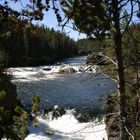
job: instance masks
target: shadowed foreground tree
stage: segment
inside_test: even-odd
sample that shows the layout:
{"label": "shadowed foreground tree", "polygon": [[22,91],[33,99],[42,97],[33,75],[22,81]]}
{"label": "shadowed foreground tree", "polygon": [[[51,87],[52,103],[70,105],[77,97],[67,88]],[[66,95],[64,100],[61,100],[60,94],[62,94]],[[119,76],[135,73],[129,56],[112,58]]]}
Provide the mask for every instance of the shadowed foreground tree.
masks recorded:
{"label": "shadowed foreground tree", "polygon": [[[17,98],[16,90],[16,86],[12,84],[9,77],[4,72],[4,68],[6,68],[8,64],[6,60],[10,60],[9,55],[11,52],[13,58],[17,58],[17,55],[21,54],[18,59],[21,64],[23,63],[19,59],[24,53],[22,46],[25,45],[25,54],[27,58],[32,51],[29,51],[29,49],[38,49],[37,51],[33,51],[36,53],[34,57],[43,57],[40,52],[44,53],[47,52],[50,56],[54,55],[57,59],[72,55],[72,53],[76,51],[74,40],[71,39],[63,33],[57,32],[53,30],[48,29],[44,29],[44,27],[33,26],[30,22],[33,20],[42,20],[43,16],[43,10],[44,8],[47,12],[50,8],[49,3],[51,1],[53,6],[54,11],[56,15],[58,22],[60,22],[61,18],[58,13],[59,12],[54,3],[56,1],[46,0],[44,7],[40,0],[36,1],[23,1],[28,4],[24,7],[21,0],[2,0],[0,3],[0,139],[4,138],[18,140],[23,140],[27,135],[29,133],[28,128],[28,113],[23,110],[23,106]],[[32,100],[33,107],[32,108],[32,114],[37,115],[38,108],[39,104],[39,97],[34,97]],[[14,6],[21,6],[22,10],[17,10],[10,7],[12,2],[14,2]],[[38,124],[37,120],[33,119],[34,125],[37,126]],[[39,33],[34,34],[34,27]],[[45,44],[48,50],[43,51]],[[21,52],[18,54],[15,52]]]}
{"label": "shadowed foreground tree", "polygon": [[[112,37],[116,58],[117,72],[118,87],[119,97],[119,106],[120,122],[119,126],[120,128],[120,139],[123,140],[128,139],[129,134],[126,130],[125,125],[126,112],[125,108],[126,102],[126,93],[125,72],[125,68],[123,56],[122,38],[125,32],[128,28],[130,23],[131,23],[132,19],[134,13],[139,12],[136,10],[134,11],[134,9],[139,9],[135,7],[139,5],[139,1],[131,0],[101,0],[97,1],[85,0],[67,0],[62,4],[62,8],[65,14],[68,18],[73,20],[74,27],[80,31],[87,34],[90,37],[102,39],[104,38],[108,38]],[[128,19],[126,24],[124,28],[122,30],[121,25],[123,19],[127,18]],[[128,5],[130,8],[130,10],[127,10]]]}
{"label": "shadowed foreground tree", "polygon": [[[22,106],[20,102],[17,98],[16,90],[16,86],[11,83],[10,78],[5,74],[3,72],[5,64],[5,50],[8,48],[5,48],[5,43],[9,35],[10,35],[10,29],[9,30],[9,31],[1,31],[0,36],[0,76],[0,139],[2,139],[4,137],[11,139],[19,140],[25,137],[28,133],[27,117],[27,113],[22,110],[21,107]],[[0,10],[0,17],[2,21],[3,19],[3,23],[9,22],[10,25],[14,19],[13,20],[7,19],[2,16],[2,10]],[[13,28],[11,27],[16,25],[11,24],[10,28]],[[1,23],[1,28],[3,27]]]}
{"label": "shadowed foreground tree", "polygon": [[21,109],[22,106],[20,102],[17,98],[16,90],[16,86],[11,83],[10,79],[6,74],[0,73],[0,139],[2,139],[4,137],[11,139],[19,140],[25,138],[28,133],[28,128],[27,113]]}

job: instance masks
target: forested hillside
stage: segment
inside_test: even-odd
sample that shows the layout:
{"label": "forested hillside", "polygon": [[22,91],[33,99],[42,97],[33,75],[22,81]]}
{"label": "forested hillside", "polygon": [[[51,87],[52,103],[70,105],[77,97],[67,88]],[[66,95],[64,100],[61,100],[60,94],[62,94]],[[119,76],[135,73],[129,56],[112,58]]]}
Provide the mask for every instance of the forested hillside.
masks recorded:
{"label": "forested hillside", "polygon": [[98,52],[103,51],[103,50],[105,47],[105,43],[102,39],[102,41],[97,40],[99,39],[93,38],[95,39],[91,38],[87,38],[89,39],[81,39],[76,42],[79,50],[86,52]]}
{"label": "forested hillside", "polygon": [[[43,25],[41,26],[35,25],[31,25],[28,23],[24,23],[25,21],[21,22],[23,23],[25,27],[17,27],[21,29],[18,30],[9,26],[12,26],[8,23],[4,23],[1,21],[0,25],[0,30],[1,34],[6,32],[5,36],[8,36],[1,42],[1,56],[5,54],[5,60],[4,60],[7,67],[20,66],[34,66],[48,64],[53,63],[58,60],[61,59],[75,55],[78,51],[76,46],[75,41],[68,36],[66,34],[59,31],[55,31],[53,28],[51,29],[48,28]],[[11,28],[10,31],[9,33],[9,28]]]}

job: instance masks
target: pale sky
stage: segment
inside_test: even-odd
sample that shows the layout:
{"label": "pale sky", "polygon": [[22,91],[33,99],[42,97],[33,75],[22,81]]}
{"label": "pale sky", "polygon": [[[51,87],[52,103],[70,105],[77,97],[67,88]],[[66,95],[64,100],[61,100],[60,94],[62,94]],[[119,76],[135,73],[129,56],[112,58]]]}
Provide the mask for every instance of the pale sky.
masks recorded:
{"label": "pale sky", "polygon": [[[58,30],[62,31],[62,27],[58,25],[58,24],[55,14],[54,15],[53,10],[51,10],[47,12],[46,11],[44,17],[42,21],[37,21],[33,22],[36,23],[40,25],[41,24],[43,24],[49,27],[49,28],[53,28],[52,27],[56,30]],[[87,35],[80,33],[79,35],[79,32],[75,31],[68,27],[65,27],[64,29],[65,33],[75,40],[82,39],[80,38],[85,38],[86,36]],[[71,26],[70,23],[69,26]]]}
{"label": "pale sky", "polygon": [[[62,29],[59,25],[58,27],[58,23],[57,21],[53,10],[51,8],[47,13],[46,11],[44,17],[42,21],[33,21],[34,24],[39,24],[39,25],[43,24],[48,27],[51,28],[55,28],[53,29],[62,31]],[[81,33],[79,34],[80,33],[71,29],[72,28],[65,27],[64,29],[65,33],[75,40],[81,39],[82,38],[86,38],[86,35]],[[27,3],[30,3],[29,0],[20,0],[21,2],[22,3],[18,2],[18,4],[16,1],[16,3],[10,0],[9,1],[9,3],[10,7],[16,10],[21,11]],[[3,4],[4,2],[4,0],[0,0],[0,4]],[[62,11],[61,14],[63,17]]]}
{"label": "pale sky", "polygon": [[[39,25],[43,24],[48,27],[51,28],[55,28],[53,29],[62,31],[61,27],[59,26],[58,25],[54,12],[51,8],[47,13],[46,11],[44,17],[42,21],[36,21],[32,22],[35,24],[39,24]],[[65,33],[75,40],[81,39],[82,38],[86,38],[86,35],[81,33],[79,34],[80,33],[71,29],[72,28],[65,27],[64,29]],[[20,10],[24,8],[21,6],[25,6],[27,3],[31,3],[29,1],[31,0],[19,0],[23,3],[17,2],[19,3],[14,3],[13,1],[9,0],[9,3],[10,7],[16,10]],[[139,22],[140,20],[135,16],[133,16],[133,21],[135,22]],[[131,8],[129,4],[126,8],[128,12],[129,11],[130,11]],[[4,1],[5,0],[0,0],[0,4],[2,4]],[[138,9],[136,5],[134,8],[134,10],[137,10]],[[63,13],[60,11],[61,12],[61,16],[63,17]],[[71,26],[71,24],[68,25]]]}

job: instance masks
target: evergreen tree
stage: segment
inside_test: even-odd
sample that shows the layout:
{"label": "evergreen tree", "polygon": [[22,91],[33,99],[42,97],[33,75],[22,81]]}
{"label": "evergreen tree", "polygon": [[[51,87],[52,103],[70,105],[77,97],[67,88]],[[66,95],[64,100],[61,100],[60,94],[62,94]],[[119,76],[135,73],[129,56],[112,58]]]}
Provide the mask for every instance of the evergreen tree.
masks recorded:
{"label": "evergreen tree", "polygon": [[[127,123],[127,120],[122,120],[122,118],[127,118],[127,113],[125,108],[126,106],[126,99],[127,101],[126,94],[126,88],[125,73],[125,69],[123,56],[122,39],[123,36],[125,32],[128,28],[129,23],[131,22],[134,11],[134,4],[139,4],[138,0],[137,2],[132,0],[124,1],[126,0],[107,0],[109,1],[103,0],[96,1],[84,0],[66,0],[68,1],[63,1],[63,6],[62,4],[63,12],[64,10],[66,16],[74,21],[75,28],[79,29],[80,31],[85,33],[89,36],[95,38],[95,37],[101,40],[103,38],[107,38],[107,36],[111,36],[113,39],[113,48],[115,53],[116,59],[118,83],[119,95],[118,93],[119,101],[119,107],[120,119],[119,123],[120,135],[120,139],[123,140],[128,139],[129,135],[126,130],[125,127]],[[126,15],[129,19],[125,27],[125,29],[121,30],[121,27],[122,19],[126,17]],[[129,14],[125,15],[123,15],[123,9],[128,10],[125,8],[129,5],[131,7],[131,11],[128,11]]]}
{"label": "evergreen tree", "polygon": [[21,108],[22,106],[20,102],[17,98],[16,90],[16,86],[14,85],[10,82],[10,78],[6,75],[2,73],[0,73],[0,139],[3,137],[9,138],[17,140],[23,140],[29,132],[28,131],[28,121],[27,113],[23,111],[22,110]]}

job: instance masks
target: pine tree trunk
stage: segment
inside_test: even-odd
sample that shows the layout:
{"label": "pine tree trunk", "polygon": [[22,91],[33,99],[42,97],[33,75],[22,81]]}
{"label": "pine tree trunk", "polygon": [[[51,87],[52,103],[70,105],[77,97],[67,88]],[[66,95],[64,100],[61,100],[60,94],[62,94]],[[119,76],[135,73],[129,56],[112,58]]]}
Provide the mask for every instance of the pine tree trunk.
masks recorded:
{"label": "pine tree trunk", "polygon": [[28,58],[29,54],[29,47],[27,37],[26,33],[23,33],[24,44],[25,48],[25,54]]}
{"label": "pine tree trunk", "polygon": [[113,12],[114,28],[115,28],[114,37],[115,51],[117,63],[118,82],[119,94],[120,95],[119,98],[120,103],[119,105],[120,111],[119,109],[120,113],[120,140],[125,140],[126,138],[125,134],[124,133],[125,131],[124,130],[125,122],[123,121],[125,117],[125,88],[125,78],[124,69],[122,51],[122,38],[120,28],[120,12],[118,6],[118,0],[112,0]]}
{"label": "pine tree trunk", "polygon": [[125,94],[125,83],[124,72],[123,61],[122,52],[121,41],[121,37],[119,35],[118,33],[116,37],[114,35],[115,49],[115,50],[117,62],[118,69],[117,67],[118,78],[118,82],[119,94],[119,104],[120,108],[119,106],[120,110],[119,109],[120,113],[120,140],[124,140],[126,136],[124,134],[124,127],[125,125],[124,118],[126,118],[125,105],[125,99],[126,101]]}

